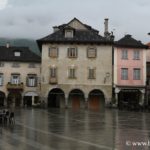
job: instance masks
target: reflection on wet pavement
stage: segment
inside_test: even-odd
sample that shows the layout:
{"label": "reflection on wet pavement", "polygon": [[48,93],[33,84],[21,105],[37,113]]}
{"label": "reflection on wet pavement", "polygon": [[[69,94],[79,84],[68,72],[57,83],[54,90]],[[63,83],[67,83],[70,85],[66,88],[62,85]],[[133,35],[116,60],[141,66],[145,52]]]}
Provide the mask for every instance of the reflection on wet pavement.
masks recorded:
{"label": "reflection on wet pavement", "polygon": [[133,146],[131,142],[148,142],[150,135],[150,113],[131,112],[115,110],[111,110],[107,109],[102,111],[94,111],[82,110],[74,111],[70,109],[67,110],[63,109],[53,109],[49,110],[35,109],[19,109],[15,111],[16,117],[16,121],[15,125],[0,126],[0,150],[63,150],[116,150],[114,149],[123,150],[133,150],[131,149],[140,150],[148,150],[150,147],[150,145],[143,146]]}

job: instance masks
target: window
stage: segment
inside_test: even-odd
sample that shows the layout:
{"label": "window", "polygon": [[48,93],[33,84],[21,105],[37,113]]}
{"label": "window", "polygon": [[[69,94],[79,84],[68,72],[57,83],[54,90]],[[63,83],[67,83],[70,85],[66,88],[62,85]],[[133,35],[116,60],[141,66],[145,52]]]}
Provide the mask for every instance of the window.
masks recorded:
{"label": "window", "polygon": [[0,73],[0,86],[4,85],[3,84],[3,75],[4,74]]}
{"label": "window", "polygon": [[69,78],[71,79],[75,79],[76,77],[76,69],[74,68],[69,68]]}
{"label": "window", "polygon": [[121,71],[121,79],[124,80],[128,80],[128,69],[126,68],[122,68]]}
{"label": "window", "polygon": [[20,74],[12,74],[11,77],[11,84],[20,84]]}
{"label": "window", "polygon": [[27,86],[32,87],[36,87],[37,85],[37,76],[33,74],[29,74],[27,78]]}
{"label": "window", "polygon": [[87,57],[90,58],[95,58],[96,56],[96,48],[88,48],[87,51]]}
{"label": "window", "polygon": [[20,57],[21,56],[21,52],[19,51],[15,51],[14,54],[15,57]]}
{"label": "window", "polygon": [[92,68],[89,68],[88,70],[89,74],[88,72],[88,78],[91,79],[95,79],[96,77],[96,69]]}
{"label": "window", "polygon": [[29,66],[29,68],[36,68],[36,65],[34,63],[30,63]]}
{"label": "window", "polygon": [[0,62],[0,67],[4,67],[4,62]]}
{"label": "window", "polygon": [[73,30],[65,30],[65,37],[68,38],[73,38]]}
{"label": "window", "polygon": [[140,72],[141,72],[139,68],[135,68],[133,71],[133,79],[136,80],[140,80]]}
{"label": "window", "polygon": [[21,67],[20,66],[20,64],[18,63],[14,63],[13,62],[12,67],[17,68]]}
{"label": "window", "polygon": [[49,57],[55,57],[53,58],[58,57],[58,48],[54,47],[50,47],[52,48],[49,48]]}
{"label": "window", "polygon": [[77,48],[68,48],[68,57],[71,58],[76,58],[77,56]]}
{"label": "window", "polygon": [[128,51],[126,50],[122,50],[122,59],[128,59]]}
{"label": "window", "polygon": [[133,59],[138,60],[140,59],[140,51],[138,50],[134,50],[133,57]]}
{"label": "window", "polygon": [[57,68],[53,67],[51,68],[50,69],[50,77],[52,78],[56,78],[57,76]]}

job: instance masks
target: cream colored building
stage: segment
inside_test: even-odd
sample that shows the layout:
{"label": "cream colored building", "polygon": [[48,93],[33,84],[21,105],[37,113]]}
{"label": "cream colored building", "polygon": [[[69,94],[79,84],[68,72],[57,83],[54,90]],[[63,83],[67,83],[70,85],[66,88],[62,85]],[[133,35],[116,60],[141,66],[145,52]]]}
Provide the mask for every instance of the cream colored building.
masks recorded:
{"label": "cream colored building", "polygon": [[38,103],[40,94],[40,65],[40,57],[35,54],[25,47],[12,47],[8,45],[6,47],[4,46],[0,46],[0,106],[8,106],[12,105],[17,106],[21,106],[25,105],[30,106],[35,105],[35,103]]}
{"label": "cream colored building", "polygon": [[112,47],[113,37],[108,32],[108,19],[105,20],[105,32],[106,38],[99,35],[98,31],[74,18],[69,23],[54,27],[54,32],[46,37],[41,39],[37,41],[42,53],[41,76],[41,95],[44,101],[47,103],[48,107],[63,107],[82,108],[87,107],[93,109],[98,109],[102,107],[106,104],[111,102],[112,94]]}

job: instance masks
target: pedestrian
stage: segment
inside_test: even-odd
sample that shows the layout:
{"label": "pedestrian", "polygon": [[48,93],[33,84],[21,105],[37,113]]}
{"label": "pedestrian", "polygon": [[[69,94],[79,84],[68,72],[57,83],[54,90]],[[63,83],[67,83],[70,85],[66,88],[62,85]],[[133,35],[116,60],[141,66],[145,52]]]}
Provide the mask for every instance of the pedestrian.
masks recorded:
{"label": "pedestrian", "polygon": [[14,124],[15,122],[14,116],[14,112],[11,112],[9,118],[9,122],[10,124]]}
{"label": "pedestrian", "polygon": [[7,110],[4,115],[4,124],[7,124],[8,123],[9,115],[9,111]]}

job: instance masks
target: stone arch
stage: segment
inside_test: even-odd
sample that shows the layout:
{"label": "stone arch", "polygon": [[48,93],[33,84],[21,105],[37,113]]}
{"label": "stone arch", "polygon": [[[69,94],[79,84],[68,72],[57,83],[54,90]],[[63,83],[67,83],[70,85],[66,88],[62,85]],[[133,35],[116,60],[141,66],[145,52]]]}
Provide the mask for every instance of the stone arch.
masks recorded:
{"label": "stone arch", "polygon": [[55,108],[64,108],[65,106],[65,94],[63,90],[59,88],[55,88],[51,89],[48,95],[48,97],[47,101],[48,107]]}
{"label": "stone arch", "polygon": [[98,89],[94,89],[90,91],[88,97],[88,108],[94,110],[100,110],[105,108],[105,96],[103,92],[104,91],[102,91]]}
{"label": "stone arch", "polygon": [[39,95],[34,91],[29,91],[25,93],[23,98],[23,102],[24,106],[30,107],[39,103]]}
{"label": "stone arch", "polygon": [[77,109],[85,107],[85,99],[84,92],[82,90],[78,89],[72,89],[69,93],[69,99],[68,97],[69,101],[68,100],[69,104],[69,107],[72,107],[73,109]]}
{"label": "stone arch", "polygon": [[13,107],[11,106],[16,107],[20,107],[22,102],[22,97],[21,92],[17,91],[18,92],[15,92],[12,91],[8,93],[7,100],[7,105]]}
{"label": "stone arch", "polygon": [[4,106],[5,94],[4,92],[0,91],[0,107],[3,107]]}

